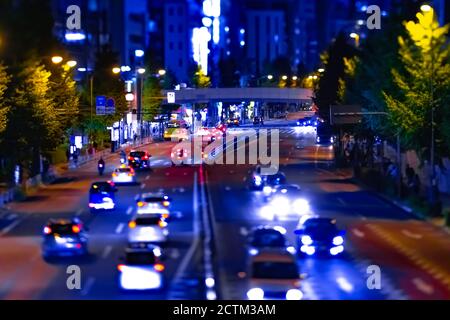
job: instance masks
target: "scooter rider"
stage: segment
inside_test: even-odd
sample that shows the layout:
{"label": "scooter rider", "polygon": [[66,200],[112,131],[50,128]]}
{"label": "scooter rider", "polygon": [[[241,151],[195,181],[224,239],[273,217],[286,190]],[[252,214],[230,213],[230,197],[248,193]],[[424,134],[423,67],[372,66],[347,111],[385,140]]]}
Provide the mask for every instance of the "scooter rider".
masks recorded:
{"label": "scooter rider", "polygon": [[105,163],[102,157],[101,157],[99,161],[98,162],[98,171],[100,176],[104,174],[103,173],[105,169]]}

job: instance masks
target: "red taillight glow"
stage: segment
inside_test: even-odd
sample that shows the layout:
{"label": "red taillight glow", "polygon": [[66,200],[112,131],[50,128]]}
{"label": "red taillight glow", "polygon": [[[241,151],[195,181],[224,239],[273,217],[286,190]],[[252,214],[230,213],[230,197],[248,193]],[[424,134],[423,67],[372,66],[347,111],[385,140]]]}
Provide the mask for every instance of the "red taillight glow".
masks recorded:
{"label": "red taillight glow", "polygon": [[113,177],[117,177],[117,174],[115,173],[112,174]]}
{"label": "red taillight glow", "polygon": [[142,207],[146,204],[144,202],[140,201],[137,203],[138,208],[139,207]]}
{"label": "red taillight glow", "polygon": [[160,272],[164,271],[165,267],[163,264],[157,263],[159,264],[155,264],[154,267],[154,269],[159,272]]}
{"label": "red taillight glow", "polygon": [[162,228],[166,227],[167,225],[168,224],[164,221],[160,220],[158,223],[159,227]]}
{"label": "red taillight glow", "polygon": [[78,225],[73,225],[72,228],[73,233],[79,233],[81,230],[80,226]]}
{"label": "red taillight glow", "polygon": [[122,272],[123,271],[125,266],[122,264],[121,264],[117,266],[118,271]]}
{"label": "red taillight glow", "polygon": [[134,221],[130,221],[128,225],[130,229],[131,228],[132,229],[136,227],[136,222]]}
{"label": "red taillight glow", "polygon": [[169,201],[163,201],[163,206],[167,207],[171,204],[170,203]]}
{"label": "red taillight glow", "polygon": [[50,227],[46,226],[45,228],[44,226],[44,233],[46,234],[50,234],[52,231]]}
{"label": "red taillight glow", "polygon": [[133,160],[133,157],[129,156],[128,159],[128,160],[132,161],[130,160]]}
{"label": "red taillight glow", "polygon": [[89,207],[91,208],[94,208],[95,206],[95,204],[91,203],[89,203]]}

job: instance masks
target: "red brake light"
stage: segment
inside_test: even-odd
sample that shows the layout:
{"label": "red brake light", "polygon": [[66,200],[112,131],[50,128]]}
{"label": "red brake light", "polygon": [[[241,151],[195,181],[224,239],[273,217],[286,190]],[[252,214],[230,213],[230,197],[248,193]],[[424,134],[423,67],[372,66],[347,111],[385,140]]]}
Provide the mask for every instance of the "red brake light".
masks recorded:
{"label": "red brake light", "polygon": [[154,269],[159,272],[160,272],[164,271],[165,267],[163,264],[157,263],[159,264],[155,264],[154,267]]}
{"label": "red brake light", "polygon": [[50,234],[52,231],[50,227],[46,226],[45,228],[44,226],[44,233],[46,234]]}
{"label": "red brake light", "polygon": [[166,222],[162,220],[161,219],[158,223],[159,227],[162,228],[167,227],[167,222]]}
{"label": "red brake light", "polygon": [[130,155],[128,158],[128,160],[132,160],[133,159]]}
{"label": "red brake light", "polygon": [[122,272],[125,266],[122,264],[121,264],[117,266],[117,269],[121,272]]}
{"label": "red brake light", "polygon": [[73,225],[72,227],[72,231],[75,233],[79,233],[81,230],[80,226],[78,225]]}

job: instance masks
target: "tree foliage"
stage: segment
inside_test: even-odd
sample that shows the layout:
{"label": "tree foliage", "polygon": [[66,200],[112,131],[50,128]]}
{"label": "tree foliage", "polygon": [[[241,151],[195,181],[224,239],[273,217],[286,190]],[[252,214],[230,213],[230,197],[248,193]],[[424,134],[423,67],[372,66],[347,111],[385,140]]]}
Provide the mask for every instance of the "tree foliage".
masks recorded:
{"label": "tree foliage", "polygon": [[8,109],[8,104],[6,100],[6,92],[8,85],[10,81],[10,77],[7,73],[6,68],[4,65],[0,64],[0,134],[5,130],[7,122],[7,115],[9,108]]}
{"label": "tree foliage", "polygon": [[448,110],[448,106],[450,95],[450,47],[446,36],[450,25],[440,27],[433,10],[428,12],[421,12],[417,14],[418,21],[409,21],[404,24],[407,35],[398,37],[400,66],[392,68],[392,76],[398,95],[387,92],[382,93],[389,111],[391,120],[401,133],[406,147],[416,150],[423,157],[429,156],[432,123],[431,119],[432,109],[436,108],[434,125],[436,130],[436,146],[439,156],[448,155],[450,150],[450,141],[444,137],[450,137]]}
{"label": "tree foliage", "polygon": [[194,74],[193,79],[193,83],[195,87],[200,88],[207,88],[211,86],[211,81],[210,77],[206,75],[200,67],[199,67],[195,73]]}

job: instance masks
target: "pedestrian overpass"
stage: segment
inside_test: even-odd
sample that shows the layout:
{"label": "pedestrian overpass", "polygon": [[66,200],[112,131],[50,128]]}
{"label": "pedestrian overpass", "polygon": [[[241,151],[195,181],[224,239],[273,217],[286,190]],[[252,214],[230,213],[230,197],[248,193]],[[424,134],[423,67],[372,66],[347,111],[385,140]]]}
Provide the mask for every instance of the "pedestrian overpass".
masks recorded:
{"label": "pedestrian overpass", "polygon": [[200,103],[231,102],[236,102],[251,101],[267,103],[273,102],[278,103],[292,103],[303,104],[312,103],[312,99],[314,94],[312,89],[298,88],[247,88],[208,88],[192,89],[188,88],[179,90],[165,90],[163,103],[191,104]]}

